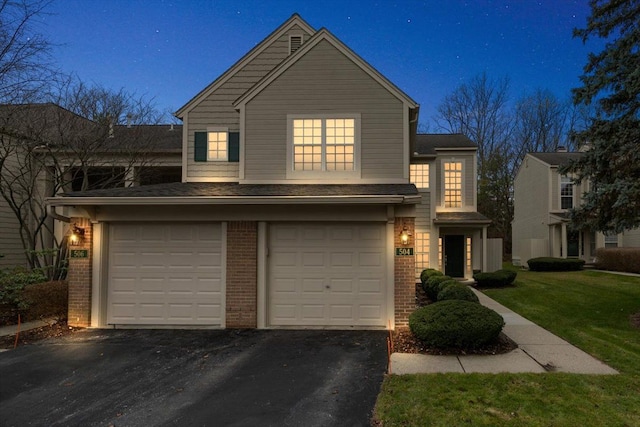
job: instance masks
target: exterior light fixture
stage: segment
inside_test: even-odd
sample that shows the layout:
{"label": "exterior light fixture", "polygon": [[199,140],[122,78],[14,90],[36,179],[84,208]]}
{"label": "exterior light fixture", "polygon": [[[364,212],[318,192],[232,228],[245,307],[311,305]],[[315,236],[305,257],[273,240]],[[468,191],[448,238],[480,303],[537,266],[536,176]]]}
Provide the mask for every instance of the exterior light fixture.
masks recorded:
{"label": "exterior light fixture", "polygon": [[406,227],[405,226],[400,234],[400,240],[403,245],[408,245],[410,242],[411,233],[408,231]]}
{"label": "exterior light fixture", "polygon": [[85,231],[85,229],[77,226],[76,224],[73,224],[71,233],[69,237],[69,241],[71,245],[75,246],[80,245],[84,237]]}

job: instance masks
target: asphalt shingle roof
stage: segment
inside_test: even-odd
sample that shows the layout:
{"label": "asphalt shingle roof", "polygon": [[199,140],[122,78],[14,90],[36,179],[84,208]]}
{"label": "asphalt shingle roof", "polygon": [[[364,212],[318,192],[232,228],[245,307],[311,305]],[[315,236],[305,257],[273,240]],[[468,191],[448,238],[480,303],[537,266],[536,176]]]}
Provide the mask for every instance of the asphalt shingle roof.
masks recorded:
{"label": "asphalt shingle roof", "polygon": [[477,144],[463,134],[417,134],[416,139],[415,150],[418,155],[436,155],[436,149],[459,148],[477,148]]}
{"label": "asphalt shingle roof", "polygon": [[581,152],[545,152],[543,153],[528,153],[532,156],[552,166],[562,166],[567,164],[570,162],[578,159],[585,154]]}
{"label": "asphalt shingle roof", "polygon": [[485,216],[477,212],[437,212],[435,223],[470,223],[468,222],[477,223],[491,223],[491,220]]}
{"label": "asphalt shingle roof", "polygon": [[63,194],[64,197],[82,198],[89,197],[98,197],[113,198],[122,197],[135,198],[158,197],[274,197],[280,196],[303,197],[361,196],[388,196],[392,195],[413,196],[419,194],[414,184],[251,184],[191,182],[189,183],[172,183],[124,188],[93,190],[78,192],[71,192]]}

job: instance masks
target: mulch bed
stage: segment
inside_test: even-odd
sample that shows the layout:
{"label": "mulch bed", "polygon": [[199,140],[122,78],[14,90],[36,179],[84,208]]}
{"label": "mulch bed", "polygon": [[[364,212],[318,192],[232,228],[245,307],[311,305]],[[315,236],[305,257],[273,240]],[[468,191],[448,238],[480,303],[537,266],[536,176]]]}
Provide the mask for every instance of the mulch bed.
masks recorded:
{"label": "mulch bed", "polygon": [[399,328],[392,332],[393,344],[393,352],[420,354],[439,355],[468,355],[472,354],[479,355],[494,355],[507,353],[517,348],[517,344],[502,333],[495,342],[490,343],[483,347],[471,350],[451,349],[442,349],[432,348],[417,340],[408,328]]}
{"label": "mulch bed", "polygon": [[[68,326],[66,321],[62,321],[26,331],[19,331],[17,346],[29,344],[48,338],[57,338],[70,335],[82,329]],[[16,343],[16,334],[0,337],[0,349],[13,349]],[[17,331],[17,325],[15,325],[16,329]]]}

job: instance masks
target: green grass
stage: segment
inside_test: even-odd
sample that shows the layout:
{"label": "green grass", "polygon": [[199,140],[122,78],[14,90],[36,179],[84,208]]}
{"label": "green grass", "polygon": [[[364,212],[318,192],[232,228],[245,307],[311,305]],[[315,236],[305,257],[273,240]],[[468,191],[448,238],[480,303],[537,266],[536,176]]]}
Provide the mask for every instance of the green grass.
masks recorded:
{"label": "green grass", "polygon": [[580,375],[556,373],[538,374],[453,374],[390,376],[385,379],[375,410],[375,417],[385,426],[563,426],[640,426],[640,330],[631,326],[629,316],[640,311],[640,278],[585,271],[561,273],[543,273],[520,271],[514,287],[485,291],[490,297],[556,334],[617,369],[622,374],[613,376]]}

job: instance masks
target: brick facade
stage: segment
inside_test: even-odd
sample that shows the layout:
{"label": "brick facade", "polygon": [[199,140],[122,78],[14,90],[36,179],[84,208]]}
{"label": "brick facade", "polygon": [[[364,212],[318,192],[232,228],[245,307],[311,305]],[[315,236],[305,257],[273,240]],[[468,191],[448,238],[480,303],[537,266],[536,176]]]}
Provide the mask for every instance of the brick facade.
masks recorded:
{"label": "brick facade", "polygon": [[[394,254],[394,273],[395,299],[394,303],[395,311],[395,327],[408,327],[408,317],[416,309],[415,272],[415,256],[399,256]],[[407,217],[396,217],[394,225],[394,247],[397,248],[401,247],[414,248],[415,244],[414,238],[415,234],[415,218]],[[403,245],[400,239],[400,235],[405,227],[411,236],[408,245]]]}
{"label": "brick facade", "polygon": [[[92,272],[92,248],[93,234],[92,225],[89,219],[81,218],[71,218],[71,227],[75,225],[85,230],[84,236],[78,245],[69,246],[70,257],[67,278],[69,287],[68,306],[68,322],[69,326],[86,327],[90,326],[91,318]],[[71,257],[71,252],[77,250],[86,250],[88,254],[88,258],[83,258]]]}
{"label": "brick facade", "polygon": [[226,301],[226,328],[257,328],[257,221],[230,221],[227,226]]}

